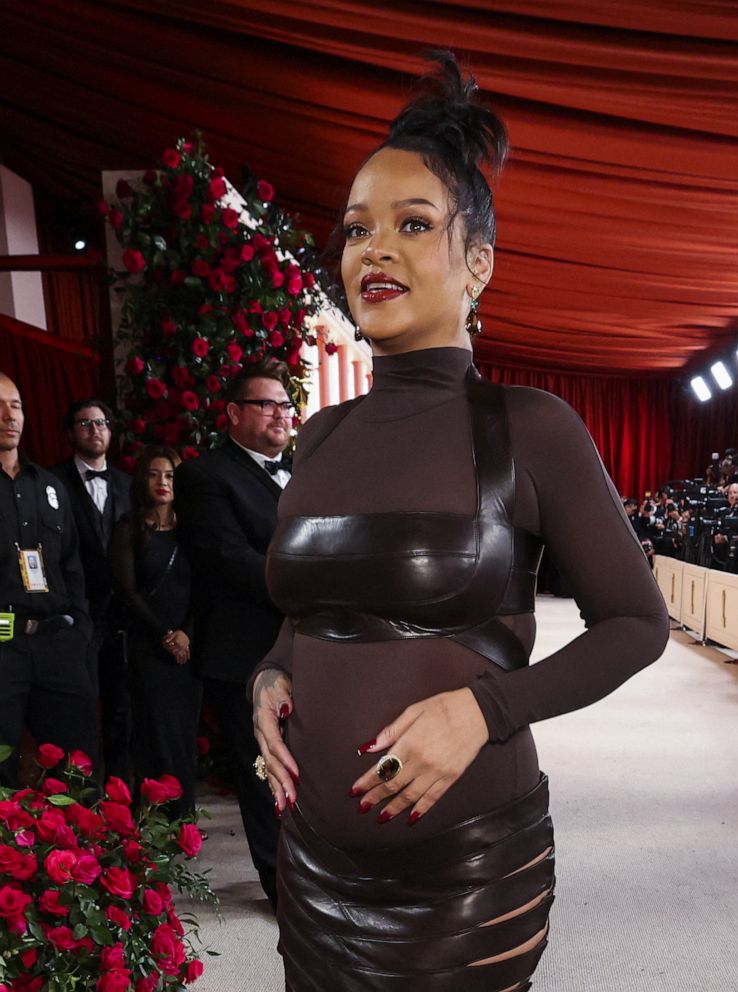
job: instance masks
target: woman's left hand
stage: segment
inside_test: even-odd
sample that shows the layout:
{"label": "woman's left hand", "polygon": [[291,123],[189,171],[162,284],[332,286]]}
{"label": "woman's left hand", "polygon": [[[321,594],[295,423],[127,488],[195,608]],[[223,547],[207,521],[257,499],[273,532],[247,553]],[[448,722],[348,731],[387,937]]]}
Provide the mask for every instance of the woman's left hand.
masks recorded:
{"label": "woman's left hand", "polygon": [[357,779],[352,788],[352,795],[361,796],[360,812],[368,812],[389,797],[378,818],[380,822],[386,822],[406,810],[411,810],[409,824],[414,823],[430,809],[461,776],[487,742],[489,734],[484,717],[471,691],[465,688],[435,695],[410,706],[394,721],[380,732],[374,742],[368,742],[359,748],[360,753],[376,754],[379,760],[385,750],[400,758],[404,765],[397,776],[386,783],[378,779],[376,766]]}

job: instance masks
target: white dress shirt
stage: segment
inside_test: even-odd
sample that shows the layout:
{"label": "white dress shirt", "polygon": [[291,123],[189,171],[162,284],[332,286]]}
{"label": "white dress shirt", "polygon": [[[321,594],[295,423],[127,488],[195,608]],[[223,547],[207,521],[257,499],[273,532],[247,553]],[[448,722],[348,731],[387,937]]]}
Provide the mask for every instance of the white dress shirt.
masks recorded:
{"label": "white dress shirt", "polygon": [[108,481],[99,477],[88,480],[85,477],[87,470],[95,471],[106,470],[107,464],[103,464],[102,469],[95,469],[83,461],[76,453],[74,457],[74,462],[79,472],[86,489],[100,513],[103,513],[108,494]]}
{"label": "white dress shirt", "polygon": [[276,474],[272,475],[264,466],[265,461],[277,462],[281,462],[282,456],[281,452],[276,456],[272,458],[259,452],[247,448],[232,437],[230,439],[255,460],[260,467],[265,471],[280,488],[284,489],[291,477],[290,472],[285,469],[280,469]]}

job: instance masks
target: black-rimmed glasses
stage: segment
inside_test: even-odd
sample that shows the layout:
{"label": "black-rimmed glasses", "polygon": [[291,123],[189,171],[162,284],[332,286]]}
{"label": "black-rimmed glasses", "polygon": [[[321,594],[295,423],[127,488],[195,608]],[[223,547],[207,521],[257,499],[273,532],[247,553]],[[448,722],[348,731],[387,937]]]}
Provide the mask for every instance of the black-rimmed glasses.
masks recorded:
{"label": "black-rimmed glasses", "polygon": [[290,401],[278,402],[273,400],[265,399],[261,400],[257,399],[243,399],[232,401],[238,405],[250,405],[259,407],[262,414],[273,417],[277,413],[282,417],[292,417],[295,413],[295,407]]}
{"label": "black-rimmed glasses", "polygon": [[81,427],[85,430],[89,430],[93,427],[102,428],[110,428],[110,420],[103,418],[83,418],[75,421],[75,424]]}

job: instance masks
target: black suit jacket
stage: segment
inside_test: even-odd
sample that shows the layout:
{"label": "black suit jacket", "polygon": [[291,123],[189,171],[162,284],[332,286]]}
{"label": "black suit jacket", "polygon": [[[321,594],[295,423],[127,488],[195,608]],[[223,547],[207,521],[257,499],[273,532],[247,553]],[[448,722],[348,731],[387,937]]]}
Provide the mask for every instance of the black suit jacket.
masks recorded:
{"label": "black suit jacket", "polygon": [[[82,480],[73,458],[53,466],[50,470],[62,481],[69,496],[73,514],[79,535],[79,552],[85,575],[85,581],[91,616],[96,621],[102,620],[109,606],[113,592],[112,576],[108,556],[109,548],[103,545],[96,524],[95,516],[98,512]],[[110,474],[108,481],[108,499],[112,498],[115,522],[125,513],[131,509],[130,491],[131,477],[118,469],[108,465]]]}
{"label": "black suit jacket", "polygon": [[277,522],[277,506],[281,489],[249,455],[229,438],[216,450],[181,464],[175,472],[175,496],[180,534],[193,566],[194,610],[195,625],[193,644],[196,668],[201,676],[246,684],[255,666],[273,645],[284,617],[269,599],[265,578],[266,552]]}

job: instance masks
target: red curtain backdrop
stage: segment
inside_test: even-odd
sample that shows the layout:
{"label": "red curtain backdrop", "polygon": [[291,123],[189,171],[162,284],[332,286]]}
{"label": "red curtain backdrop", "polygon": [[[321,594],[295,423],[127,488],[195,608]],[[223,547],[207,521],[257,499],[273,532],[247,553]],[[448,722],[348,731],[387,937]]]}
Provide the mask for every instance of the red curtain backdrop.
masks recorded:
{"label": "red curtain backdrop", "polygon": [[43,465],[50,465],[70,455],[61,427],[62,418],[74,400],[98,393],[98,361],[91,349],[75,343],[63,341],[4,315],[0,315],[0,370],[14,380],[20,391],[24,406],[25,420],[21,449],[31,459]]}

